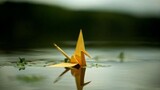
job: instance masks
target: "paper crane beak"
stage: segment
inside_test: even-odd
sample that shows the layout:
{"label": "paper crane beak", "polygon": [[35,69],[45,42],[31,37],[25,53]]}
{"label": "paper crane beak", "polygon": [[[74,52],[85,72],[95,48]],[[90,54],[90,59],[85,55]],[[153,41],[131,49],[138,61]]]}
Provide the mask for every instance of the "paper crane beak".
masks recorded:
{"label": "paper crane beak", "polygon": [[81,51],[85,53],[84,54],[90,58],[91,58],[91,57],[87,51]]}

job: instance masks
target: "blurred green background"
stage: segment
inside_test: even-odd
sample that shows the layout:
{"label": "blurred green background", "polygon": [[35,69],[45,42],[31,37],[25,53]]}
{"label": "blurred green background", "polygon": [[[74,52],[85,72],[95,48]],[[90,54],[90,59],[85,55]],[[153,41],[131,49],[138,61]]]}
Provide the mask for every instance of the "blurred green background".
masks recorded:
{"label": "blurred green background", "polygon": [[142,43],[139,45],[154,45],[159,46],[160,40],[159,36],[160,36],[160,16],[145,16],[141,15],[141,16],[124,13],[119,11],[105,10],[74,10],[58,6],[59,5],[49,5],[41,3],[16,2],[12,2],[7,0],[1,0],[4,1],[0,3],[0,50],[11,50],[21,48],[27,48],[48,47],[52,47],[52,43],[71,41],[76,41],[81,28],[83,31],[85,41],[96,42],[110,42],[106,45],[121,45],[119,44],[128,45],[138,45],[138,43]]}

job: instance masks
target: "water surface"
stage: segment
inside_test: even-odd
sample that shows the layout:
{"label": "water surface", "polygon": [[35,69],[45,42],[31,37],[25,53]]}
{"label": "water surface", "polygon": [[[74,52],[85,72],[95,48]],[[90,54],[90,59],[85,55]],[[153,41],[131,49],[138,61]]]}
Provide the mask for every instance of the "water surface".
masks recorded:
{"label": "water surface", "polygon": [[[65,90],[63,89],[72,90],[128,90],[160,90],[160,70],[159,72],[160,66],[160,48],[140,47],[133,48],[129,47],[102,47],[100,48],[86,48],[92,57],[92,59],[87,58],[87,67],[78,69],[72,69],[65,72],[66,68],[54,68],[48,67],[48,65],[57,64],[55,63],[63,62],[65,57],[59,52],[54,48],[48,48],[32,49],[25,51],[13,51],[9,53],[1,52],[0,57],[0,86],[1,90]],[[66,52],[71,56],[75,48],[63,48],[65,52]],[[24,58],[27,63],[23,65],[17,64],[19,61],[19,57]],[[83,85],[80,83],[83,82]]]}

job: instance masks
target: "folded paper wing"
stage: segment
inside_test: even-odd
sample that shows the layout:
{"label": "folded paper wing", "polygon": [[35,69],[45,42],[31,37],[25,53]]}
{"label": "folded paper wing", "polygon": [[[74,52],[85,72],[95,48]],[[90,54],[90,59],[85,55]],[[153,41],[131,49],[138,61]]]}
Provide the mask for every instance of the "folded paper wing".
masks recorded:
{"label": "folded paper wing", "polygon": [[80,30],[80,32],[76,46],[75,52],[74,53],[71,57],[71,58],[59,47],[55,44],[54,45],[69,61],[69,63],[62,63],[50,66],[51,67],[73,67],[78,64],[81,66],[86,66],[86,64],[85,55],[89,57],[90,59],[90,56],[85,49],[85,47],[83,37],[82,30]]}
{"label": "folded paper wing", "polygon": [[60,63],[58,64],[48,66],[50,67],[73,67],[77,65],[79,63]]}

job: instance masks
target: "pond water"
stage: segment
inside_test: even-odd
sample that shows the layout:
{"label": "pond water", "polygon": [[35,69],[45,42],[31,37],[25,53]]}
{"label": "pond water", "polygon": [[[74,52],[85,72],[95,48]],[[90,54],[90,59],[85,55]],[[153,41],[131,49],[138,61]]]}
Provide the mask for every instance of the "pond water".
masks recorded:
{"label": "pond water", "polygon": [[[47,48],[33,49],[18,51],[13,51],[9,53],[6,53],[2,51],[0,53],[0,90],[66,90],[64,89],[71,90],[160,90],[160,48],[142,47],[137,47],[133,48],[129,47],[106,47],[96,48],[86,48],[92,57],[92,60],[86,57],[87,63],[87,67],[85,68],[73,69],[59,68],[47,67],[50,65],[58,63],[63,62],[65,57],[57,50],[54,48]],[[63,48],[65,52],[66,52],[71,56],[75,48]],[[25,62],[19,60],[23,59]]]}

